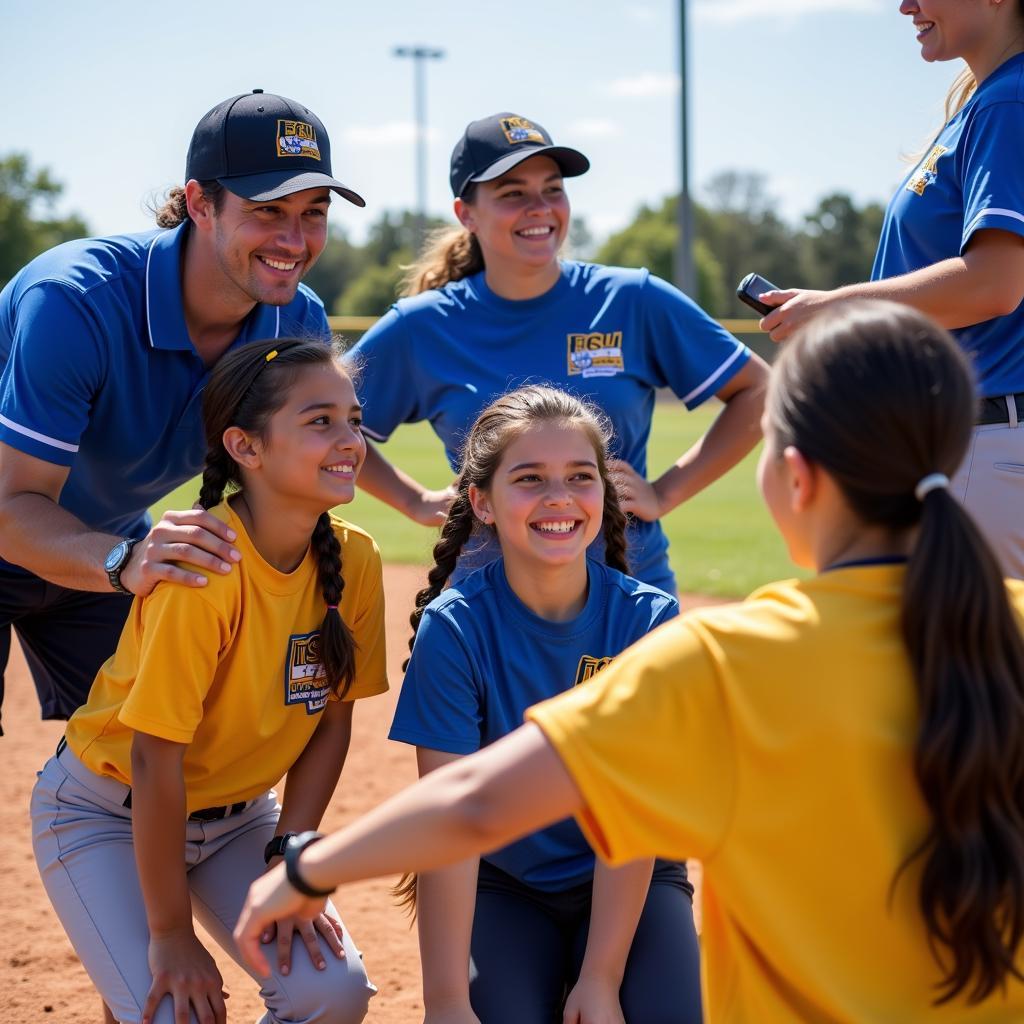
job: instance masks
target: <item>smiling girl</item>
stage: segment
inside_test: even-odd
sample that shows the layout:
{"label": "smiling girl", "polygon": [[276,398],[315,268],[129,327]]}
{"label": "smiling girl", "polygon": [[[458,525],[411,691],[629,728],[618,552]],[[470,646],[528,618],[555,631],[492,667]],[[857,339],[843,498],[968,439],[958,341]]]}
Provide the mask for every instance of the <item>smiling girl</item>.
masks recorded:
{"label": "smiling girl", "polygon": [[[421,775],[486,746],[518,727],[528,706],[590,680],[622,650],[677,612],[675,598],[625,575],[624,519],[606,468],[607,424],[593,408],[559,390],[533,385],[507,394],[484,410],[469,433],[453,503],[435,551],[428,586],[418,595],[412,652],[390,736],[415,745]],[[679,864],[643,861],[613,871],[598,864],[576,824],[567,820],[448,870],[428,873],[402,889],[418,910],[427,1024],[540,1024],[563,1019],[570,1024],[687,1022],[700,1020],[698,953],[692,917],[692,890]],[[466,542],[483,534],[497,540],[501,558],[444,590]],[[607,564],[588,559],[588,548],[601,535]]]}
{"label": "smiling girl", "polygon": [[[232,956],[237,956],[230,934],[250,881],[281,857],[289,838],[317,826],[337,783],[348,750],[354,701],[386,690],[381,569],[377,548],[366,533],[329,515],[327,509],[351,501],[365,449],[352,379],[329,348],[318,342],[278,340],[244,345],[218,363],[203,398],[208,450],[199,502],[232,529],[243,557],[230,575],[211,574],[201,590],[161,583],[147,598],[136,599],[117,650],[98,675],[85,705],[72,717],[57,754],[43,769],[32,798],[34,848],[44,884],[71,942],[114,1017],[120,1022],[225,1022],[226,1014],[220,972],[193,929],[193,915]],[[275,970],[261,990],[267,1009],[264,1024],[361,1021],[373,991],[355,946],[330,904],[307,923],[284,917],[267,927],[266,938],[276,937]],[[283,808],[270,789],[288,772]]]}

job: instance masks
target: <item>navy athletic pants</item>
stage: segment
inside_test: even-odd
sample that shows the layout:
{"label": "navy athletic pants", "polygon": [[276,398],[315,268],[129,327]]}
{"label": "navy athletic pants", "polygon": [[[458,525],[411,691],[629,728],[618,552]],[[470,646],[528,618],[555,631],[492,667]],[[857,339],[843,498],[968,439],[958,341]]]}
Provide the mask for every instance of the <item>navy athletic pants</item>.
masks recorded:
{"label": "navy athletic pants", "polygon": [[[585,951],[590,914],[592,884],[588,882],[563,892],[542,892],[523,883],[481,859],[471,946],[470,993],[472,1008],[483,1024],[561,1024],[563,1004],[579,973]],[[627,1024],[699,1024],[702,1020],[698,942],[692,916],[692,890],[682,865],[658,860],[628,958],[619,1000]]]}

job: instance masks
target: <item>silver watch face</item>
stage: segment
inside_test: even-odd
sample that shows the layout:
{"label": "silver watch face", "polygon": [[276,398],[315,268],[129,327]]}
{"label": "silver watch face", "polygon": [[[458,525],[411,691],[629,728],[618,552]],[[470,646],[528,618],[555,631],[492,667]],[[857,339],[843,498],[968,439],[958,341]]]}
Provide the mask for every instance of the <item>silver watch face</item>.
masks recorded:
{"label": "silver watch face", "polygon": [[127,540],[122,540],[116,545],[111,550],[106,557],[104,565],[105,571],[109,572],[114,572],[123,567],[124,562],[130,549]]}

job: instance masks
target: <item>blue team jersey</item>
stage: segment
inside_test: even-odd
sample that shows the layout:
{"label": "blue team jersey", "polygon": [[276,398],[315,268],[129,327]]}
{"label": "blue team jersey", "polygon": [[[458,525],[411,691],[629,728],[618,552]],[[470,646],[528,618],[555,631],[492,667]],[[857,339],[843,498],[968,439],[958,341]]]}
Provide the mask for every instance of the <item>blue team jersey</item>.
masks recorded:
{"label": "blue team jersey", "polygon": [[[538,617],[521,602],[507,583],[500,557],[439,596],[424,611],[396,709],[389,738],[430,749],[462,755],[474,752],[521,726],[526,708],[578,685],[583,685],[623,650],[677,613],[677,601],[672,597],[593,560],[588,560],[589,591],[585,607],[574,620],[554,623]],[[486,860],[530,886],[546,891],[560,891],[585,882],[593,876],[595,857],[574,820],[568,819],[485,856]]]}
{"label": "blue team jersey", "polygon": [[[142,537],[149,527],[147,507],[201,470],[206,455],[200,401],[209,373],[189,339],[182,302],[180,268],[187,223],[173,230],[69,242],[47,251],[19,271],[0,295],[0,441],[37,458],[71,468],[58,502],[92,528],[126,536]],[[234,344],[280,336],[331,337],[323,307],[312,291],[301,286],[293,302],[283,307],[256,305]]]}
{"label": "blue team jersey", "polygon": [[[545,294],[526,301],[505,300],[491,292],[482,273],[398,302],[352,350],[363,362],[359,391],[364,404],[364,429],[371,438],[385,441],[399,424],[428,420],[443,443],[451,469],[458,469],[461,445],[479,412],[497,396],[528,383],[547,383],[593,400],[609,417],[615,430],[614,453],[647,476],[647,445],[657,389],[669,388],[692,410],[725,385],[750,358],[750,352],[678,290],[646,271],[564,261],[558,283]],[[667,567],[667,539],[658,523],[635,522],[628,531],[630,571],[642,579],[663,581]]]}
{"label": "blue team jersey", "polygon": [[[871,279],[875,280],[897,276],[962,254],[975,231],[992,228],[1024,235],[1024,54],[1012,57],[982,82],[974,96],[944,127],[920,163],[910,172],[888,205]],[[960,344],[973,360],[981,394],[986,397],[1024,391],[1024,302],[1013,313],[954,331]]]}

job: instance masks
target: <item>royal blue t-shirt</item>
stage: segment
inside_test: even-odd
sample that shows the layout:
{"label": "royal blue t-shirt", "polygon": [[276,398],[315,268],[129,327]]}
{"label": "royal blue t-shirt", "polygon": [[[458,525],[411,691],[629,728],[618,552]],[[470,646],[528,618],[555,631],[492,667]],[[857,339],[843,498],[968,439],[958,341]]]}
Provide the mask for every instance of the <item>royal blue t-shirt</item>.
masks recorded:
{"label": "royal blue t-shirt", "polygon": [[[900,275],[962,254],[976,230],[997,229],[1024,236],[1024,53],[1008,60],[982,82],[972,99],[946,124],[920,163],[911,171],[889,203],[872,272],[873,281]],[[1013,313],[953,331],[960,344],[973,360],[982,396],[988,397],[1024,391],[1024,302]]]}
{"label": "royal blue t-shirt", "polygon": [[[124,536],[142,537],[149,528],[148,507],[200,471],[206,455],[200,402],[209,374],[189,338],[182,302],[180,268],[187,223],[173,230],[68,242],[43,253],[20,271],[0,293],[0,441],[30,455],[71,469],[58,503],[92,528]],[[294,301],[283,307],[256,305],[234,344],[280,336],[331,337],[322,303],[301,284]]]}
{"label": "royal blue t-shirt", "polygon": [[[675,598],[593,560],[588,560],[589,585],[586,606],[574,620],[553,623],[536,615],[519,600],[506,581],[503,561],[500,557],[441,594],[424,611],[402,687],[389,737],[418,746],[460,755],[470,754],[521,726],[526,708],[589,680],[615,656],[678,612]],[[526,884],[544,891],[561,891],[590,880],[594,871],[594,855],[574,820],[568,819],[484,856],[487,861]]]}
{"label": "royal blue t-shirt", "polygon": [[[642,269],[638,270],[566,261],[555,287],[537,298],[518,301],[500,298],[488,288],[484,272],[398,302],[352,350],[363,362],[359,388],[364,407],[364,430],[374,440],[385,441],[399,424],[428,420],[443,443],[450,466],[457,471],[463,441],[479,412],[495,398],[526,383],[550,384],[593,400],[609,416],[615,431],[613,451],[646,477],[648,440],[657,388],[669,388],[692,410],[725,385],[750,358],[750,352],[677,289]],[[635,522],[628,531],[630,571],[638,578],[660,582],[666,578],[668,542],[659,523]]]}

